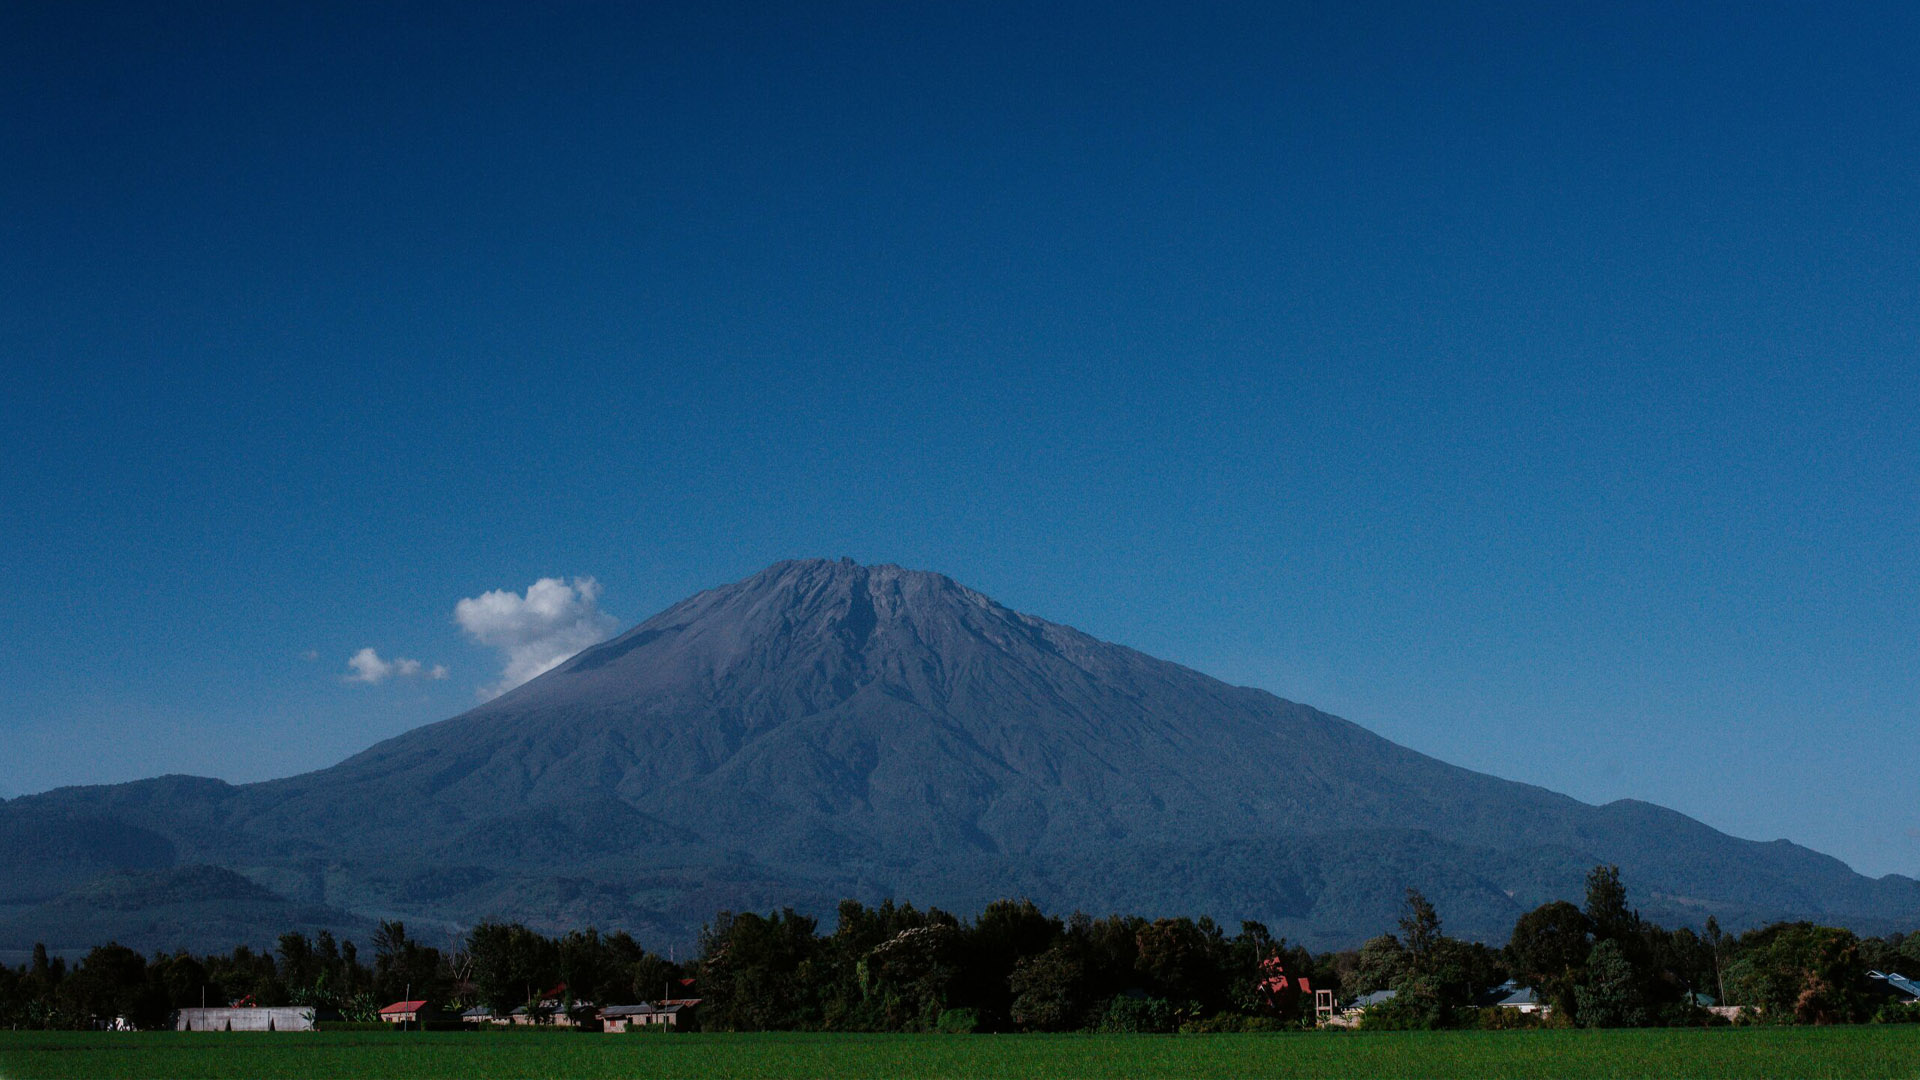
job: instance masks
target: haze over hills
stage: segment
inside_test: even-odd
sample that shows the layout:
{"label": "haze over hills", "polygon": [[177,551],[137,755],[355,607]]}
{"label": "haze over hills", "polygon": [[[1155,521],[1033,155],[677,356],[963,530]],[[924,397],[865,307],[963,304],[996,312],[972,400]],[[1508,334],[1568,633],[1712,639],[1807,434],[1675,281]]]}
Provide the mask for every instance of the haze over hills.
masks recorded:
{"label": "haze over hills", "polygon": [[1455,933],[1503,939],[1517,914],[1551,898],[1577,897],[1587,867],[1616,862],[1645,913],[1667,924],[1808,917],[1874,931],[1920,924],[1920,883],[1898,876],[1872,880],[1802,846],[1737,840],[1673,811],[1630,800],[1599,806],[1450,765],[1399,746],[1342,719],[1012,611],[940,574],[817,560],[780,563],[744,581],[699,593],[478,709],[383,742],[329,769],[250,786],[182,776],[50,792],[0,804],[0,949],[45,940],[70,949],[115,937],[139,947],[222,946],[297,926],[363,927],[377,917],[450,930],[492,916],[545,927],[624,927],[651,941],[688,941],[716,910],[789,906],[823,912],[839,899],[896,897],[967,913],[1000,896],[1029,896],[1048,908],[1252,918],[1317,947],[1352,944],[1390,926],[1404,887],[1425,890]]}

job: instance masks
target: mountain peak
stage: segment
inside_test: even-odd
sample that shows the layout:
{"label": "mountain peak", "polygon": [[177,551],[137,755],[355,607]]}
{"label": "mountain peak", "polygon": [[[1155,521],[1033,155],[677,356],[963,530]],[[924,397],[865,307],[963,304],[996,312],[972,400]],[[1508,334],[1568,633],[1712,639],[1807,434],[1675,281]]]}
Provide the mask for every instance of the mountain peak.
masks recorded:
{"label": "mountain peak", "polygon": [[[688,598],[490,703],[384,742],[327,771],[215,792],[165,780],[9,802],[0,809],[0,881],[30,881],[11,835],[55,836],[45,824],[56,809],[79,832],[143,840],[108,861],[127,870],[177,862],[276,868],[273,882],[313,882],[301,900],[335,902],[310,869],[319,859],[359,877],[347,894],[414,917],[459,920],[500,912],[555,928],[597,921],[685,934],[717,910],[792,905],[823,912],[841,897],[908,897],[963,911],[1004,895],[1027,895],[1052,907],[1257,917],[1283,933],[1350,945],[1390,922],[1405,886],[1420,887],[1471,933],[1504,934],[1524,906],[1577,894],[1588,866],[1618,863],[1661,920],[1789,913],[1883,917],[1920,911],[1920,888],[1905,880],[1871,883],[1804,849],[1734,840],[1676,813],[1629,801],[1600,807],[1438,762],[1335,717],[1011,610],[939,573],[839,559],[790,560]],[[79,860],[60,879],[73,884],[99,868]]]}
{"label": "mountain peak", "polygon": [[847,556],[836,559],[814,558],[784,560],[773,564],[758,573],[722,589],[758,594],[789,592],[852,591],[865,587],[877,590],[887,589],[918,600],[928,600],[949,592],[980,596],[945,575],[931,571],[911,569],[888,563],[865,565]]}
{"label": "mountain peak", "polygon": [[810,710],[879,682],[903,700],[945,696],[927,677],[959,658],[989,647],[1001,653],[996,663],[1028,668],[1061,656],[1069,638],[1081,654],[1093,639],[1013,612],[942,574],[886,564],[866,565],[847,558],[784,560],[738,582],[700,592],[492,703],[497,709],[520,708],[545,697],[577,710],[585,699],[609,708],[619,702],[722,699],[751,710],[761,701],[809,702]]}

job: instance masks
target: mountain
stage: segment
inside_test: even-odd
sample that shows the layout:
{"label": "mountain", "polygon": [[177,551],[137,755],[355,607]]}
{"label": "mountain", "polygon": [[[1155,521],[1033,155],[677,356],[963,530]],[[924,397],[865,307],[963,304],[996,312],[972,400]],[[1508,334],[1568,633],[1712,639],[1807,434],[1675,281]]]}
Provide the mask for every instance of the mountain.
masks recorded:
{"label": "mountain", "polygon": [[451,930],[484,917],[518,918],[540,927],[627,927],[647,941],[688,941],[716,910],[789,906],[826,913],[838,899],[899,897],[966,913],[999,896],[1026,895],[1054,910],[1211,914],[1228,925],[1249,917],[1318,947],[1351,944],[1388,926],[1407,885],[1426,891],[1456,933],[1503,939],[1517,914],[1551,898],[1577,898],[1588,867],[1617,863],[1644,913],[1663,922],[1740,924],[1799,916],[1871,930],[1920,925],[1920,883],[1897,875],[1873,881],[1805,847],[1734,839],[1673,811],[1630,800],[1600,806],[1442,763],[1321,712],[1015,612],[939,574],[820,560],[780,563],[744,581],[699,593],[476,710],[387,740],[329,769],[245,787],[186,776],[51,792],[0,804],[0,949],[17,946],[57,921],[65,946],[116,936],[164,946],[132,908],[71,900],[103,878],[203,865],[244,874],[278,918],[394,919]]}

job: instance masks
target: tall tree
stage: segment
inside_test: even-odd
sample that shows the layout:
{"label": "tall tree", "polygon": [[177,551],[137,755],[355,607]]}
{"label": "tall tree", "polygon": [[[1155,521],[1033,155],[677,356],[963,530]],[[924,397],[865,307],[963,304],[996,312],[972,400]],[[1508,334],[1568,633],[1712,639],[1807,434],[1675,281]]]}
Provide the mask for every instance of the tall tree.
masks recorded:
{"label": "tall tree", "polygon": [[561,981],[559,955],[555,943],[520,924],[505,924],[488,921],[478,924],[469,932],[465,947],[469,960],[469,971],[477,1000],[498,1015],[505,1015],[516,1007],[531,1004]]}
{"label": "tall tree", "polygon": [[1623,940],[1637,933],[1640,926],[1640,916],[1629,906],[1626,888],[1621,880],[1618,866],[1604,865],[1594,867],[1589,873],[1586,884],[1586,899],[1585,910],[1592,932],[1596,939]]}
{"label": "tall tree", "polygon": [[373,939],[376,955],[374,978],[376,995],[391,1003],[409,995],[415,1000],[447,1001],[451,987],[451,974],[438,950],[410,939],[402,921],[381,921]]}
{"label": "tall tree", "polygon": [[1049,1032],[1068,1031],[1085,1024],[1084,967],[1071,947],[1062,942],[1039,955],[1020,959],[1009,979],[1013,999],[1010,1007],[1011,1019],[1020,1030]]}
{"label": "tall tree", "polygon": [[1848,930],[1802,923],[1772,925],[1742,937],[1740,958],[1728,967],[1726,978],[1728,991],[1735,1003],[1749,1007],[1771,1021],[1817,1024],[1856,1022],[1867,1018],[1871,1006],[1864,990],[1866,965],[1861,961],[1858,939]]}
{"label": "tall tree", "polygon": [[1566,901],[1552,901],[1522,915],[1516,923],[1508,948],[1511,964],[1526,983],[1545,995],[1563,1016],[1575,1016],[1576,1002],[1574,990],[1591,950],[1590,923],[1583,911]]}
{"label": "tall tree", "polygon": [[1635,971],[1618,941],[1605,937],[1594,945],[1587,962],[1585,979],[1576,989],[1580,1023],[1590,1027],[1619,1027],[1644,1025],[1649,1020]]}
{"label": "tall tree", "polygon": [[720,1030],[750,1031],[773,1030],[807,1030],[821,1024],[817,980],[820,952],[813,919],[785,909],[772,915],[721,913],[702,935],[699,977],[707,1002],[704,1026]]}
{"label": "tall tree", "polygon": [[1405,947],[1413,963],[1417,967],[1426,961],[1441,936],[1441,924],[1436,909],[1417,889],[1408,887],[1403,905],[1403,911],[1398,923]]}
{"label": "tall tree", "polygon": [[966,961],[958,974],[954,989],[960,1003],[978,1009],[983,1026],[994,1031],[1009,1025],[1014,994],[1009,980],[1020,961],[1048,951],[1065,932],[1061,920],[1047,916],[1030,900],[1001,900],[988,905],[964,932],[962,947]]}

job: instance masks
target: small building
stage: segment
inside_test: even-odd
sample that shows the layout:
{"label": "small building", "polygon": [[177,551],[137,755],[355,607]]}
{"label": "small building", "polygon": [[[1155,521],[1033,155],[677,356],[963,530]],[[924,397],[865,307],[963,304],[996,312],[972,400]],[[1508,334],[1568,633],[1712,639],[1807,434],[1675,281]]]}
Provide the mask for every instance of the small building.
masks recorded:
{"label": "small building", "polygon": [[648,1022],[646,1018],[653,1014],[655,1008],[651,1004],[606,1006],[600,1010],[603,1031],[609,1033],[624,1033],[632,1028],[642,1026]]}
{"label": "small building", "polygon": [[1870,978],[1881,981],[1885,988],[1896,995],[1896,1000],[1904,1004],[1920,1003],[1920,979],[1914,979],[1897,972],[1885,973],[1875,970],[1868,973]]}
{"label": "small building", "polygon": [[1392,1000],[1397,993],[1389,989],[1358,996],[1347,1003],[1344,1009],[1334,1009],[1330,991],[1320,991],[1329,995],[1324,1013],[1320,1008],[1319,994],[1316,992],[1316,1021],[1320,1026],[1351,1029],[1358,1026],[1364,1013],[1371,1007]]}
{"label": "small building", "polygon": [[491,1009],[485,1006],[474,1006],[461,1012],[459,1018],[463,1024],[474,1025],[492,1024],[497,1025],[503,1025],[509,1022],[508,1018],[496,1015]]}
{"label": "small building", "polygon": [[600,1010],[599,1015],[603,1030],[610,1033],[622,1033],[641,1028],[654,1027],[664,1030],[692,1030],[695,1026],[696,1009],[702,999],[669,999],[658,1002],[633,1005],[610,1006]]}
{"label": "small building", "polygon": [[394,1002],[379,1010],[379,1019],[385,1022],[417,1024],[429,1019],[429,1002],[425,1000]]}
{"label": "small building", "polygon": [[1491,1007],[1511,1009],[1522,1014],[1548,1013],[1552,1007],[1542,999],[1536,988],[1522,985],[1515,980],[1511,979],[1490,991],[1483,1003],[1483,1007]]}
{"label": "small building", "polygon": [[667,1027],[682,1030],[698,1030],[698,1008],[702,1000],[698,998],[685,999],[667,999],[656,1003],[656,1015],[660,1018],[655,1022]]}
{"label": "small building", "polygon": [[568,983],[562,982],[545,992],[533,1003],[515,1008],[502,1022],[518,1025],[550,1024],[557,1026],[587,1026],[599,1021],[595,1003],[589,1000],[570,999]]}
{"label": "small building", "polygon": [[1348,1011],[1362,1011],[1373,1006],[1393,1000],[1397,995],[1396,990],[1386,989],[1359,996],[1349,1003],[1347,1007]]}
{"label": "small building", "polygon": [[522,1006],[514,1008],[505,1022],[517,1025],[549,1024],[557,1026],[581,1026],[597,1017],[597,1011],[593,1002],[584,1000],[568,1003],[564,999],[544,998],[532,1007]]}
{"label": "small building", "polygon": [[185,1008],[178,1010],[175,1019],[175,1029],[179,1031],[279,1031],[284,1032],[316,1030],[316,1010],[306,1005],[274,1008],[237,1007]]}

